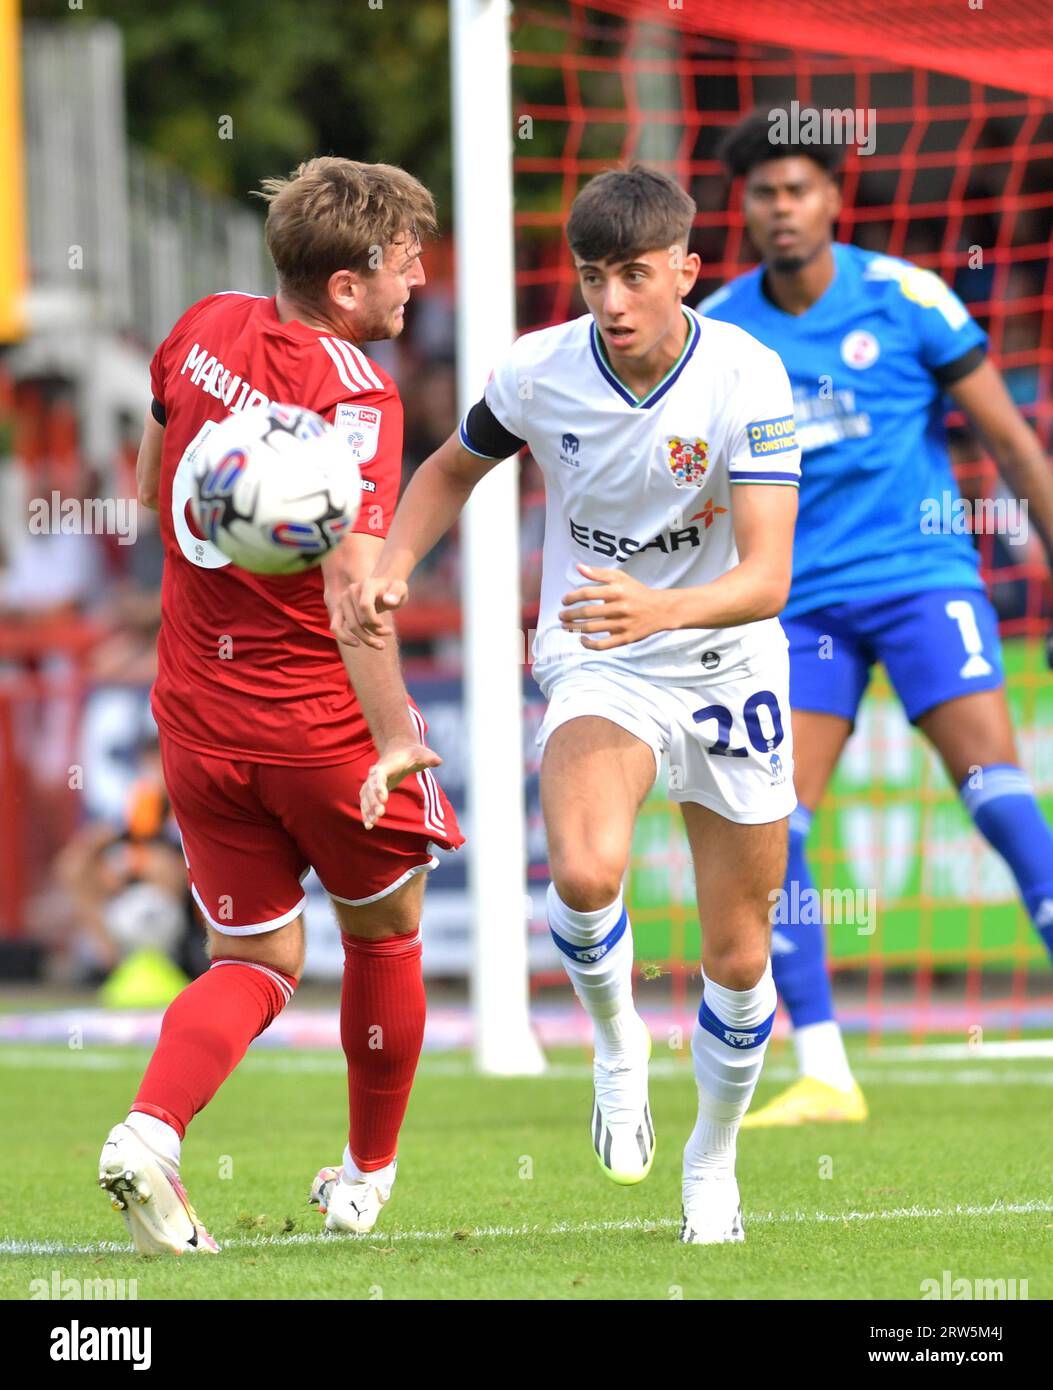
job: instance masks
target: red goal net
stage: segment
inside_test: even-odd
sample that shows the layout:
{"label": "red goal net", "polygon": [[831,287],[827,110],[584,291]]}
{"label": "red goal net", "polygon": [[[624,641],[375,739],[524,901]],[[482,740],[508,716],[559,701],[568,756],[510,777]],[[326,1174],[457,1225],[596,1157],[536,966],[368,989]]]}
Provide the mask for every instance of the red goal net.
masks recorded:
{"label": "red goal net", "polygon": [[[789,7],[763,0],[595,0],[589,3],[534,1],[514,8],[513,65],[518,307],[523,331],[583,312],[561,229],[581,183],[622,160],[640,159],[674,174],[699,206],[692,244],[704,261],[698,299],[754,263],[735,190],[729,188],[715,151],[724,131],[755,105],[873,111],[877,141],[871,154],[848,148],[839,238],[913,261],[938,273],[957,290],[990,337],[991,353],[1017,403],[1049,449],[1053,427],[1053,10],[1042,0],[971,6],[964,0],[862,0],[848,8],[835,0],[806,0]],[[817,884],[876,885],[880,913],[872,936],[831,926],[832,959],[845,1021],[874,1035],[893,1028],[916,1036],[983,1025],[1014,1030],[1052,1016],[1053,990],[1048,964],[1003,867],[976,835],[942,772],[899,714],[879,674],[831,795],[814,825],[809,847]],[[1040,550],[987,535],[979,538],[985,574],[1001,620],[1020,754],[1048,813],[1053,812],[1053,692],[1040,652],[1053,607]],[[672,977],[674,998],[685,1002],[697,992],[686,980],[697,969],[698,937],[686,851],[671,809],[656,801],[642,816],[629,883],[640,959]],[[963,493],[994,496],[999,480],[979,439],[951,416],[953,454]],[[527,504],[541,505],[540,480],[535,476]]]}

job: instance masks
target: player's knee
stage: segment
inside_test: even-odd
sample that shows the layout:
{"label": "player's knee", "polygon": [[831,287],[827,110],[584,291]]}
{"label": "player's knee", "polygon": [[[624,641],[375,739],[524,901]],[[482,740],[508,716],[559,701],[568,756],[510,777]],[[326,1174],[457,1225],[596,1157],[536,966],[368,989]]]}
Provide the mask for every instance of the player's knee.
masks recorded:
{"label": "player's knee", "polygon": [[736,942],[730,942],[724,945],[705,948],[703,952],[703,969],[707,978],[728,989],[739,991],[749,990],[756,986],[764,974],[768,959],[767,946]]}
{"label": "player's knee", "polygon": [[411,937],[418,931],[420,924],[425,875],[416,875],[394,892],[368,904],[353,905],[333,899],[333,906],[344,938],[378,941],[391,939],[402,936]]}
{"label": "player's knee", "polygon": [[302,975],[305,957],[304,949],[302,945],[298,950],[285,950],[275,953],[275,959],[264,959],[259,962],[295,979],[298,984]]}
{"label": "player's knee", "polygon": [[210,929],[208,947],[210,958],[232,958],[267,967],[293,978],[298,983],[303,972],[305,949],[302,935],[286,935],[284,931],[239,938],[225,936]]}
{"label": "player's knee", "polygon": [[569,909],[582,912],[595,911],[607,906],[616,899],[621,889],[624,866],[596,861],[586,863],[562,864],[557,861],[551,864],[553,883],[560,898]]}
{"label": "player's knee", "polygon": [[375,923],[357,923],[353,931],[341,928],[342,939],[346,942],[370,942],[395,940],[403,937],[408,943],[419,934],[419,926],[410,927],[404,924],[393,925],[382,922]]}
{"label": "player's knee", "polygon": [[236,954],[221,946],[212,950],[211,958],[221,957],[232,958],[253,965],[265,967],[292,979],[297,985],[302,975],[304,963],[304,953],[302,949],[297,953],[286,950],[271,950],[259,949],[249,952]]}

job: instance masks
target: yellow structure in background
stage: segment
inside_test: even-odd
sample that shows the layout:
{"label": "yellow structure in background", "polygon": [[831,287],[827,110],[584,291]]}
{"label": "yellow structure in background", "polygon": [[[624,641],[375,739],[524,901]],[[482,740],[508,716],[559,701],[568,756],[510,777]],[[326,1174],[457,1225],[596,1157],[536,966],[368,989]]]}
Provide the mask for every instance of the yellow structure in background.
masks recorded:
{"label": "yellow structure in background", "polygon": [[23,152],[21,105],[19,0],[0,0],[0,343],[16,340],[25,333],[24,302],[27,275],[26,262]]}

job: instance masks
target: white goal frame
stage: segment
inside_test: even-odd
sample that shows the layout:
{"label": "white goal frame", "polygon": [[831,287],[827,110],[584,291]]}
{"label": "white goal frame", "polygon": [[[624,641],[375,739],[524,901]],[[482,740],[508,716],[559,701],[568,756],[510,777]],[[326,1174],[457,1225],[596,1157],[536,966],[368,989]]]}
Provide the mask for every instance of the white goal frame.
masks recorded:
{"label": "white goal frame", "polygon": [[[499,1075],[536,1075],[545,1068],[544,1057],[530,1026],[527,926],[531,913],[527,891],[522,699],[525,641],[521,626],[518,466],[505,460],[476,489],[462,517],[461,544],[466,726],[471,754],[467,766],[469,880],[473,941],[471,977],[475,1062],[481,1072]],[[450,0],[458,403],[461,414],[477,400],[490,371],[515,338],[515,311],[509,17],[509,0]]]}

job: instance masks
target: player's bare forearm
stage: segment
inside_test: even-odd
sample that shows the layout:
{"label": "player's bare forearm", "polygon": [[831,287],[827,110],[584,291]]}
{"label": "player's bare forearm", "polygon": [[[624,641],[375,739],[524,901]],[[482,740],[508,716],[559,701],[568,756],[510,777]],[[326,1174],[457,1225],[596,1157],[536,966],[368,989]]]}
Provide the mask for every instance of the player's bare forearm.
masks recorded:
{"label": "player's bare forearm", "polygon": [[792,486],[739,484],[732,487],[732,513],[739,563],[710,584],[676,592],[677,628],[721,628],[769,618],[781,612],[788,598],[792,574],[792,548],[797,509],[797,488]]}
{"label": "player's bare forearm", "polygon": [[341,643],[339,649],[352,686],[379,753],[396,744],[417,745],[420,740],[418,731],[409,711],[409,699],[402,674],[397,640],[392,640],[380,652],[360,644],[357,648]]}
{"label": "player's bare forearm", "polygon": [[1027,502],[1028,521],[1043,544],[1051,570],[1053,566],[1053,468],[1038,438],[1013,401],[998,370],[988,360],[950,388],[950,394],[968,415],[988,447],[1000,473],[1016,497]]}
{"label": "player's bare forearm", "polygon": [[417,564],[455,523],[477,482],[501,460],[481,459],[463,447],[456,432],[418,468],[398,506],[389,533],[372,573],[350,586],[343,601],[332,611],[332,631],[339,641],[355,647],[360,643],[382,650],[386,638],[394,634],[383,615],[405,604],[408,596],[407,582]]}
{"label": "player's bare forearm", "polygon": [[379,537],[353,533],[323,561],[324,593],[344,666],[372,736],[378,755],[363,783],[359,798],[364,827],[370,830],[385,813],[389,792],[409,775],[441,765],[441,758],[423,743],[419,726],[410,712],[409,698],[402,675],[397,640],[393,627],[389,628],[390,641],[374,651],[371,644],[338,640],[344,603],[351,604],[346,595],[371,573],[384,544]]}
{"label": "player's bare forearm", "polygon": [[992,446],[992,453],[1000,473],[1016,497],[1027,502],[1028,526],[1033,527],[1043,546],[1051,572],[1053,572],[1053,468],[1037,438],[1025,424],[1029,437],[1016,448],[997,449]]}
{"label": "player's bare forearm", "polygon": [[1021,418],[1021,431],[1014,440],[988,444],[1002,478],[1016,497],[1027,502],[1027,520],[1043,544],[1050,566],[1053,570],[1053,467],[1038,439],[1027,423]]}
{"label": "player's bare forearm", "polygon": [[371,732],[378,756],[370,768],[360,790],[360,805],[364,827],[369,830],[384,816],[390,791],[410,775],[441,766],[441,758],[424,743],[420,730],[410,713],[409,698],[402,678],[397,642],[391,639],[382,650],[374,650],[366,644],[340,646],[341,655]]}
{"label": "player's bare forearm", "polygon": [[777,616],[785,606],[789,591],[789,575],[773,574],[765,563],[754,560],[736,566],[709,584],[692,588],[667,591],[671,604],[672,628],[725,628]]}
{"label": "player's bare forearm", "polygon": [[159,510],[159,492],[164,433],[164,427],[154,417],[149,409],[144,420],[143,434],[136,462],[136,473],[137,493],[139,504],[152,510]]}
{"label": "player's bare forearm", "polygon": [[416,566],[456,522],[476,484],[499,460],[480,459],[462,446],[458,434],[454,433],[419,466],[397,507],[393,522],[375,571],[376,575],[391,579],[407,581]]}
{"label": "player's bare forearm", "polygon": [[774,576],[756,556],[753,561],[740,564],[710,584],[684,589],[656,589],[644,584],[627,573],[580,564],[578,568],[587,584],[564,595],[560,619],[564,630],[582,635],[582,645],[592,650],[607,650],[646,638],[658,632],[691,628],[724,628],[775,616],[785,605],[790,580]]}
{"label": "player's bare forearm", "polygon": [[582,634],[582,645],[592,650],[606,650],[638,641],[657,632],[687,628],[725,628],[777,615],[785,605],[791,581],[793,533],[797,507],[796,487],[736,485],[732,509],[739,563],[710,584],[684,589],[654,589],[621,570],[609,570],[581,564],[577,567],[589,584],[564,595],[560,619],[565,630]]}
{"label": "player's bare forearm", "polygon": [[[390,743],[405,740],[418,741],[418,735],[408,709],[408,697],[402,676],[397,639],[384,652],[371,652],[358,646],[339,644],[339,649],[352,686],[377,746],[381,750]],[[325,601],[332,619],[338,613],[350,585],[371,574],[384,543],[378,536],[356,533],[346,537],[322,562]]]}

